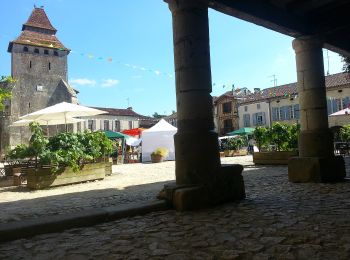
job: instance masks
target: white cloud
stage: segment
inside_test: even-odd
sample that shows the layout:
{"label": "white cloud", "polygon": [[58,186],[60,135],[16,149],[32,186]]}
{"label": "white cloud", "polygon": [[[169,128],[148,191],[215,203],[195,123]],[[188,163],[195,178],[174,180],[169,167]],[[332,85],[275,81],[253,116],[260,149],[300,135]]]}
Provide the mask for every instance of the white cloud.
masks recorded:
{"label": "white cloud", "polygon": [[70,82],[71,85],[86,86],[94,86],[96,85],[96,81],[94,80],[89,79],[85,78],[81,78],[79,79],[71,79]]}
{"label": "white cloud", "polygon": [[103,82],[102,83],[101,86],[104,87],[112,87],[118,84],[119,82],[119,80],[113,79],[105,79],[101,81]]}

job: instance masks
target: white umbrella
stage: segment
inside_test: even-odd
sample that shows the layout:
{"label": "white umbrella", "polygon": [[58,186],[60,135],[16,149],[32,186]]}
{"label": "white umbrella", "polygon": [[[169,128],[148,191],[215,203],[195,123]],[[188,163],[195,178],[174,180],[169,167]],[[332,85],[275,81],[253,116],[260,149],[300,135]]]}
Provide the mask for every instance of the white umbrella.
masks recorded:
{"label": "white umbrella", "polygon": [[30,120],[23,119],[15,122],[9,126],[28,126],[30,123],[35,122],[39,123],[39,125],[58,125],[68,123],[66,124],[71,124],[81,122],[86,120],[83,119],[71,118],[67,118],[66,122],[62,122],[62,120],[53,119],[47,120],[42,119]]}
{"label": "white umbrella", "polygon": [[346,115],[350,115],[350,110],[349,108],[345,108],[345,109],[338,111],[332,114],[329,115],[331,116]]}
{"label": "white umbrella", "polygon": [[20,119],[31,120],[40,120],[38,119],[47,120],[61,120],[65,125],[68,119],[73,117],[77,117],[92,116],[106,113],[108,112],[92,108],[65,102],[63,102],[37,111],[20,117]]}

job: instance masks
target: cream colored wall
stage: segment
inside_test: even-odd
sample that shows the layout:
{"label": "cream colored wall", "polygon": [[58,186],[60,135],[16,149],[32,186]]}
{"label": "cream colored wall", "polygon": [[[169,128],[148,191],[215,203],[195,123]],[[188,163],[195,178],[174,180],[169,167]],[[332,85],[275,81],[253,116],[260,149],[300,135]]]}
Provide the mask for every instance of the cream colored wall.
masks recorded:
{"label": "cream colored wall", "polygon": [[104,115],[106,116],[100,115],[92,117],[90,117],[86,118],[85,123],[85,127],[83,121],[82,124],[81,131],[83,131],[88,128],[88,120],[95,120],[96,122],[96,131],[100,130],[104,130],[104,120],[109,120],[109,129],[112,131],[116,131],[115,126],[115,121],[120,121],[120,131],[130,129],[129,126],[129,121],[132,121],[132,128],[138,128],[139,126],[139,121],[134,117],[116,116]]}
{"label": "cream colored wall", "polygon": [[[244,122],[243,115],[246,114],[250,114],[250,127],[257,127],[253,125],[253,114],[260,112],[265,112],[265,114],[266,124],[263,126],[269,126],[270,124],[270,117],[269,106],[268,102],[262,101],[258,102],[249,104],[245,104],[239,105],[238,109],[239,121],[239,128],[245,127],[244,126]],[[260,104],[260,109],[257,109],[257,104]],[[248,108],[247,111],[245,111],[245,106],[249,107]]]}

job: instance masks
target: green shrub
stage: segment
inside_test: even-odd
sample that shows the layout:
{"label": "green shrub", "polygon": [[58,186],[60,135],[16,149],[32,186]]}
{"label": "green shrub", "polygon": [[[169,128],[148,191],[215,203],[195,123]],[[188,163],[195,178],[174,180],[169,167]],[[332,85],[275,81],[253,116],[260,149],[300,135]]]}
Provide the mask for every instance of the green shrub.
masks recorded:
{"label": "green shrub", "polygon": [[81,165],[86,162],[91,162],[110,154],[112,151],[112,141],[109,140],[103,132],[65,133],[61,133],[48,139],[44,136],[43,131],[39,124],[31,122],[30,127],[32,135],[28,146],[24,145],[17,146],[16,148],[8,152],[7,156],[12,159],[22,159],[30,157],[35,157],[36,161],[42,164],[48,164],[52,166],[53,171],[57,171],[60,166],[69,166],[75,171],[79,171]]}
{"label": "green shrub", "polygon": [[344,125],[340,130],[340,137],[343,142],[350,142],[350,124],[346,125]]}
{"label": "green shrub", "polygon": [[226,150],[239,150],[245,143],[244,139],[241,137],[232,137],[234,138],[229,138],[224,141],[223,142],[223,149]]}
{"label": "green shrub", "polygon": [[268,128],[264,127],[261,127],[259,126],[255,128],[253,134],[255,140],[259,151],[261,151],[261,148],[267,144],[269,140],[268,132]]}

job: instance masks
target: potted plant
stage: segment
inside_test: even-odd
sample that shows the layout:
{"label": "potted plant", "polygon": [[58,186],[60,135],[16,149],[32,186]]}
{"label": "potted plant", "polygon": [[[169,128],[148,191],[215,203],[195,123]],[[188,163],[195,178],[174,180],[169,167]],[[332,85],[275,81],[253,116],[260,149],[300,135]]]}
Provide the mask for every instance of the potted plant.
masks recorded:
{"label": "potted plant", "polygon": [[[259,152],[254,152],[253,157],[253,162],[256,164],[277,164],[284,165],[288,164],[289,158],[298,155],[297,149],[298,137],[300,130],[300,126],[296,124],[292,125],[282,124],[277,122],[273,124],[273,126],[269,128],[257,127],[254,132],[254,136],[258,146]],[[262,151],[262,147],[266,149],[265,151]]]}
{"label": "potted plant", "polygon": [[107,138],[103,132],[65,133],[61,133],[55,136],[48,138],[44,137],[42,128],[36,123],[32,123],[30,127],[32,134],[29,145],[21,145],[10,151],[7,156],[12,159],[25,159],[34,160],[34,164],[27,167],[23,167],[22,171],[27,173],[27,186],[36,189],[98,179],[103,179],[111,170],[111,163],[106,160],[106,156],[110,154],[112,150],[112,142]]}
{"label": "potted plant", "polygon": [[164,161],[164,159],[168,156],[169,152],[167,148],[161,147],[160,147],[156,149],[151,153],[151,159],[152,163],[158,163]]}

